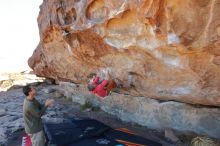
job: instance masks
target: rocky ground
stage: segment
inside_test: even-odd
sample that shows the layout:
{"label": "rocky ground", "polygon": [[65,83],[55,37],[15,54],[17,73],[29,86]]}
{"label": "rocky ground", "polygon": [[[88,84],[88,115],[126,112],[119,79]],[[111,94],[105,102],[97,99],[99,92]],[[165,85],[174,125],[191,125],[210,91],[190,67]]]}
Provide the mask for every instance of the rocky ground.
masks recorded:
{"label": "rocky ground", "polygon": [[[43,78],[37,78],[32,75],[28,73],[23,73],[19,75],[17,74],[10,75],[12,81],[8,81],[7,75],[5,73],[4,76],[5,80],[1,81],[0,102],[0,146],[8,145],[9,146],[16,146],[21,145],[21,137],[24,132],[23,131],[22,106],[24,98],[22,91],[22,85],[33,82],[31,83],[36,86],[38,93],[36,98],[42,102],[49,98],[55,99],[55,103],[54,106],[48,109],[46,115],[42,117],[46,121],[51,121],[58,122],[67,117],[89,117],[100,121],[114,128],[120,127],[124,127],[132,130],[142,136],[152,140],[157,141],[161,143],[165,146],[174,146],[178,144],[174,143],[167,139],[171,139],[175,140],[175,135],[173,135],[172,131],[166,131],[166,137],[164,132],[153,130],[131,123],[126,123],[121,121],[117,118],[102,111],[98,108],[94,107],[89,104],[81,105],[72,102],[57,91],[56,88],[57,85],[53,85],[43,82]],[[188,135],[187,136],[179,135],[179,139],[183,142],[179,145],[189,145],[189,141],[191,140],[192,136]]]}

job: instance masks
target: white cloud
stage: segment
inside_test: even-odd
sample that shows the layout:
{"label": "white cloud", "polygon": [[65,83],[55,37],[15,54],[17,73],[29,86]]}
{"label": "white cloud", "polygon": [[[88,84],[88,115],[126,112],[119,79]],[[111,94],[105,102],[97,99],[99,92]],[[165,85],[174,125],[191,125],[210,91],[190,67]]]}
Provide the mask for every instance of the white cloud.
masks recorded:
{"label": "white cloud", "polygon": [[36,47],[39,41],[39,34],[37,22],[37,18],[39,11],[39,7],[43,0],[2,0],[0,3],[0,20],[1,18],[0,25],[0,72],[21,69],[27,66],[27,59],[29,58]]}

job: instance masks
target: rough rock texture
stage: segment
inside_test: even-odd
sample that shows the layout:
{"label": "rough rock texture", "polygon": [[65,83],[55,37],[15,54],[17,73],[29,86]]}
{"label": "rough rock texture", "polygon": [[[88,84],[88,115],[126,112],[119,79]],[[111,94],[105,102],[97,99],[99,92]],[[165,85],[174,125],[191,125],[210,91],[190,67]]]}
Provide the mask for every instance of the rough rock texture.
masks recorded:
{"label": "rough rock texture", "polygon": [[98,106],[106,112],[116,116],[124,121],[136,123],[154,129],[164,130],[169,129],[174,129],[183,132],[194,132],[198,134],[209,136],[215,138],[220,139],[220,129],[219,125],[220,117],[220,112],[218,108],[211,108],[197,107],[187,104],[170,101],[161,103],[156,100],[143,97],[134,97],[129,95],[125,95],[114,93],[111,95],[106,97],[105,100],[101,100],[97,97],[91,94],[84,92],[85,88],[84,86],[75,87],[71,84],[65,82],[60,84],[60,90],[67,96],[71,98],[73,102],[79,103],[83,105],[87,102],[89,102],[96,106]]}
{"label": "rough rock texture", "polygon": [[[24,97],[21,87],[27,84],[37,85],[44,80],[41,78],[39,78],[35,75],[27,71],[20,73],[0,73],[0,146],[4,146],[7,145],[7,142],[10,136],[14,133],[23,129],[24,127],[23,117],[22,113],[22,109]],[[19,143],[21,146],[21,139],[19,139]]]}
{"label": "rough rock texture", "polygon": [[[42,83],[41,85],[35,86],[37,93],[36,98],[43,104],[46,99],[51,99],[51,98],[55,100],[54,106],[48,108],[44,116],[43,117],[43,121],[47,122],[58,123],[63,123],[65,119],[69,119],[74,117],[79,118],[89,118],[98,120],[109,126],[113,128],[117,128],[122,127],[127,128],[135,133],[144,137],[151,140],[156,141],[160,143],[164,146],[172,146],[174,145],[165,139],[163,133],[153,130],[148,129],[148,128],[120,121],[117,117],[110,115],[105,112],[101,110],[88,110],[91,106],[86,109],[81,106],[70,101],[65,99],[64,96],[57,91],[59,87],[56,85],[49,85],[46,83]],[[17,89],[12,89],[8,92],[0,91],[0,146],[21,146],[21,142],[23,134],[22,130],[24,129],[24,125],[22,111],[22,107],[24,99],[24,94],[23,96],[22,87]],[[183,140],[185,144],[192,139],[189,136],[189,140]],[[27,79],[31,76],[26,75]],[[34,80],[32,77],[32,81]]]}
{"label": "rough rock texture", "polygon": [[92,72],[101,72],[106,69],[110,71],[112,77],[118,79],[118,83],[124,86],[120,92],[126,92],[136,96],[146,96],[152,98],[163,100],[174,100],[194,104],[211,105],[220,106],[220,8],[220,0],[132,0],[45,0],[41,6],[38,21],[41,41],[29,61],[29,65],[37,75],[64,81],[69,81],[77,83],[85,83],[87,75]]}

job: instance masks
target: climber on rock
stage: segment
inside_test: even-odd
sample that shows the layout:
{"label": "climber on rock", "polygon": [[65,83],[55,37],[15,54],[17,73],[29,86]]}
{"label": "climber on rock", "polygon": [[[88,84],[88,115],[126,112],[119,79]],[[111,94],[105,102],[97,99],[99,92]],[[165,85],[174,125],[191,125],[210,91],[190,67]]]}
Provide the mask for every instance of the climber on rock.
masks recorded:
{"label": "climber on rock", "polygon": [[108,95],[111,91],[113,89],[116,87],[117,87],[117,85],[114,80],[110,80],[110,76],[108,71],[105,75],[105,76],[104,80],[100,80],[100,77],[93,73],[94,74],[90,74],[90,80],[88,84],[88,88],[90,92],[100,97],[104,97]]}
{"label": "climber on rock", "polygon": [[95,87],[99,85],[102,81],[102,79],[101,81],[99,75],[98,77],[96,73],[92,73],[88,75],[87,78],[89,79],[88,82],[88,87],[89,91],[91,91],[95,89]]}

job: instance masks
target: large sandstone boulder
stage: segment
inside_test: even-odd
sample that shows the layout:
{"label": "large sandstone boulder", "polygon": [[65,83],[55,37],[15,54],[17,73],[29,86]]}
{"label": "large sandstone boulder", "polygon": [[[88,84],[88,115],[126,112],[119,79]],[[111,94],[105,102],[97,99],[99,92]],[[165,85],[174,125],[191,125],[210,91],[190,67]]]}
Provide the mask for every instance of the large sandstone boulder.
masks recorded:
{"label": "large sandstone boulder", "polygon": [[220,106],[220,8],[220,0],[133,0],[45,0],[41,6],[38,21],[41,39],[38,46],[29,61],[29,65],[37,75],[64,81],[68,81],[78,83],[85,83],[87,75],[92,72],[100,72],[107,69],[118,82],[123,85],[121,92],[126,92],[136,96],[146,96],[152,98],[163,100],[174,100],[192,104],[196,104]]}

